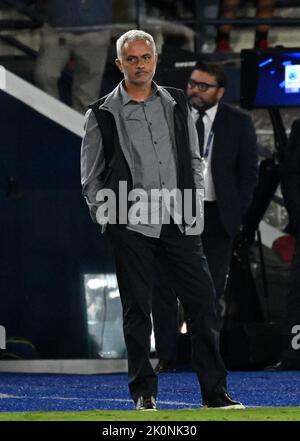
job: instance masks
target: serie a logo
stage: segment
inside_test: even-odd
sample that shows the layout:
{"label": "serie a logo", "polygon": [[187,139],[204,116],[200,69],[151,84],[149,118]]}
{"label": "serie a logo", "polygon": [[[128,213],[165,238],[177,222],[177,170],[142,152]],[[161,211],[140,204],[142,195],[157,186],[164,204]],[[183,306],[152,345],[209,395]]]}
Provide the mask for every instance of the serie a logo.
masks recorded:
{"label": "serie a logo", "polygon": [[6,332],[4,327],[0,325],[0,350],[2,349],[6,349]]}

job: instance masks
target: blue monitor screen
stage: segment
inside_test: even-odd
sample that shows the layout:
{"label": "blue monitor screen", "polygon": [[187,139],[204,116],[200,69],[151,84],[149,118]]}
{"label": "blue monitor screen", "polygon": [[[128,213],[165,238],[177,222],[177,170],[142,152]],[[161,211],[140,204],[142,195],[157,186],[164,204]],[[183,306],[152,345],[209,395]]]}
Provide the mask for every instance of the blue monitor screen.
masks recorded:
{"label": "blue monitor screen", "polygon": [[265,105],[282,106],[295,106],[300,105],[300,52],[293,53],[277,54],[274,56],[264,55],[258,65],[258,80],[255,99],[255,104],[260,107]]}
{"label": "blue monitor screen", "polygon": [[242,87],[242,95],[247,107],[287,107],[300,106],[300,49],[281,49],[271,51],[242,51],[245,53],[244,60],[244,67],[242,59],[242,66],[241,75],[245,77],[241,79]]}

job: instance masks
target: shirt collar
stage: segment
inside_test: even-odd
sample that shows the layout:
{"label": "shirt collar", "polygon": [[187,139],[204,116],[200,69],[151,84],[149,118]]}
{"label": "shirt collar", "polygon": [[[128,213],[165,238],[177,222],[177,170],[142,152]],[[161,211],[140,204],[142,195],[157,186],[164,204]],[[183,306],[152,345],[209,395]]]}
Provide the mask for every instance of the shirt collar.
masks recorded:
{"label": "shirt collar", "polygon": [[[123,106],[124,106],[130,102],[137,102],[131,98],[126,91],[124,86],[125,84],[124,79],[121,83],[120,92]],[[153,80],[151,85],[153,93],[148,99],[155,95],[159,94],[160,92],[158,88],[156,83]]]}
{"label": "shirt collar", "polygon": [[217,103],[217,104],[210,108],[211,109],[206,110],[206,114],[211,122],[215,121],[214,120],[218,109],[219,103]]}
{"label": "shirt collar", "polygon": [[[213,124],[218,108],[219,104],[218,102],[217,104],[210,108],[211,109],[206,110],[206,115]],[[198,114],[198,110],[196,108],[192,107],[192,112],[196,115]]]}

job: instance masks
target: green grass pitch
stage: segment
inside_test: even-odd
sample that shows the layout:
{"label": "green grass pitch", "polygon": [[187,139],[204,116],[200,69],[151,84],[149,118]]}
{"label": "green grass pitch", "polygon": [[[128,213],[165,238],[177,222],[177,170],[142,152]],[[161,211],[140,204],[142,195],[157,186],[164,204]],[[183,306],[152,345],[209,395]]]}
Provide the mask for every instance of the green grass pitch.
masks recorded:
{"label": "green grass pitch", "polygon": [[0,413],[0,421],[163,421],[259,421],[300,421],[300,407],[258,407],[256,408],[248,408],[244,410],[219,410],[205,409],[191,410],[187,409],[183,410],[160,410],[156,412],[150,411],[145,412],[127,411],[108,411],[100,410],[71,412],[4,412]]}

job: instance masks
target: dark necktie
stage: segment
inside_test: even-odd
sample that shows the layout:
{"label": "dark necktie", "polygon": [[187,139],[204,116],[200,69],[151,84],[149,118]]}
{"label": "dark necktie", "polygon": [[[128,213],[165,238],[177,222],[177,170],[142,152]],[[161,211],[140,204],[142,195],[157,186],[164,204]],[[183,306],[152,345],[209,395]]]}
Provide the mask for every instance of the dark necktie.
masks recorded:
{"label": "dark necktie", "polygon": [[203,110],[199,110],[198,113],[199,116],[197,121],[196,124],[197,134],[198,132],[199,147],[201,156],[203,156],[204,152],[204,146],[205,132],[205,128],[203,120],[204,115],[205,117],[206,112]]}

